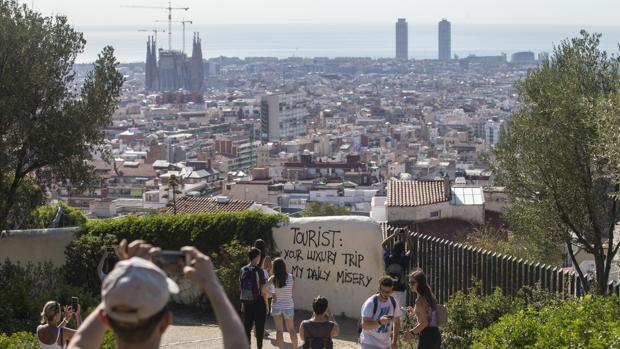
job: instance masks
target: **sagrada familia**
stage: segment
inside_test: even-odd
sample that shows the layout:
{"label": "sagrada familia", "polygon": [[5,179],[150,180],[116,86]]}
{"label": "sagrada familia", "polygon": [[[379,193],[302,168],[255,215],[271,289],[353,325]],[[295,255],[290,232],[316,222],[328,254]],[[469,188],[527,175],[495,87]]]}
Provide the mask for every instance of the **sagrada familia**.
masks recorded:
{"label": "sagrada familia", "polygon": [[194,33],[193,40],[192,56],[189,59],[186,54],[180,51],[159,49],[159,61],[157,58],[157,46],[154,36],[149,36],[147,42],[147,50],[145,70],[146,75],[145,82],[146,91],[176,91],[180,89],[188,90],[194,92],[202,91],[204,83],[204,65],[200,38],[199,33]]}

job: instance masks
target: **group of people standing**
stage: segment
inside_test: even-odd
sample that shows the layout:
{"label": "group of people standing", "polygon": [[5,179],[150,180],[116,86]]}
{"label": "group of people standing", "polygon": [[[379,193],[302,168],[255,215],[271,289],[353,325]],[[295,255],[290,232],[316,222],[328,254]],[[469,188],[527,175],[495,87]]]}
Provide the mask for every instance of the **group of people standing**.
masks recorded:
{"label": "group of people standing", "polygon": [[[437,322],[438,303],[427,282],[426,276],[422,270],[416,270],[406,275],[410,260],[411,243],[409,235],[400,230],[396,230],[382,242],[386,275],[379,279],[378,292],[367,299],[361,307],[360,340],[362,349],[380,349],[397,348],[401,333],[405,342],[410,342],[414,336],[418,336],[418,349],[441,349],[441,336]],[[271,259],[265,252],[265,241],[258,239],[248,254],[249,263],[241,269],[240,278],[241,309],[247,340],[251,342],[252,329],[255,329],[257,348],[261,349],[265,331],[266,317],[270,314],[273,318],[276,330],[276,340],[278,348],[284,348],[284,326],[289,333],[293,347],[298,349],[299,343],[294,323],[294,307],[293,292],[295,288],[295,278],[288,271],[284,260],[280,258]],[[338,324],[328,308],[328,299],[317,295],[312,304],[313,313],[311,318],[302,322],[299,328],[299,335],[303,342],[303,348],[333,348],[332,338],[338,335],[340,331]],[[407,288],[414,294],[416,299],[414,307],[405,307]],[[406,317],[415,317],[416,325],[412,328],[401,328],[402,320]],[[395,237],[399,236],[407,238],[402,241],[394,242]]]}
{"label": "group of people standing", "polygon": [[[285,262],[282,258],[276,258],[272,261],[265,253],[265,241],[258,239],[248,253],[249,263],[240,269],[240,290],[241,308],[247,340],[251,342],[252,327],[255,333],[257,348],[262,349],[265,333],[265,325],[266,317],[270,314],[273,318],[276,330],[276,340],[278,348],[284,349],[284,326],[288,332],[294,348],[298,348],[299,344],[298,336],[294,323],[294,308],[293,291],[295,287],[295,280],[292,274],[288,272]],[[299,328],[299,334],[304,342],[303,348],[332,348],[331,338],[339,335],[339,327],[333,315],[328,309],[328,301],[325,297],[317,296],[312,302],[313,314],[311,318],[302,322]]]}

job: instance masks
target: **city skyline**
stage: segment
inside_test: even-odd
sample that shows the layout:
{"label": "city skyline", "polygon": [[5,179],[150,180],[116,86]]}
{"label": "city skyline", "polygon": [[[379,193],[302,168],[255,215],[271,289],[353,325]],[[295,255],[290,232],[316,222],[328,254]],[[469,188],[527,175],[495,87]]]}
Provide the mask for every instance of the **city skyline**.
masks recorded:
{"label": "city skyline", "polygon": [[[466,3],[452,0],[418,2],[415,7],[397,0],[385,0],[379,6],[369,0],[341,0],[336,2],[300,0],[293,3],[283,0],[271,0],[266,3],[259,3],[248,0],[242,0],[232,3],[218,3],[215,11],[210,4],[195,0],[172,1],[173,6],[190,7],[189,11],[173,13],[173,18],[179,19],[191,17],[195,23],[214,24],[307,23],[339,23],[344,24],[367,23],[384,23],[393,22],[395,18],[407,18],[409,23],[435,23],[442,18],[450,18],[450,22],[465,24],[533,24],[566,25],[617,25],[616,13],[620,12],[620,2],[609,0],[591,0],[588,7],[591,11],[585,11],[582,3],[575,0],[562,1],[554,0],[543,2],[532,0],[503,3],[500,8],[494,0],[473,0]],[[104,3],[95,2],[86,7],[79,0],[57,0],[51,1],[29,0],[20,2],[25,3],[46,15],[55,14],[66,14],[73,25],[79,26],[98,25],[136,25],[152,23],[156,19],[166,19],[165,10],[121,8],[122,5],[167,6],[167,1],[158,2],[131,0],[109,0]],[[562,12],[556,11],[561,4]]]}

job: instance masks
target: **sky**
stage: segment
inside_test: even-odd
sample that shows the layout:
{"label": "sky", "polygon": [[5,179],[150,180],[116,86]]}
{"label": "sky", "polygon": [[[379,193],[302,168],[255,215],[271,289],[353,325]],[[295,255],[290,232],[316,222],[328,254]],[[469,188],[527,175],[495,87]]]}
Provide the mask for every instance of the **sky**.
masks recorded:
{"label": "sky", "polygon": [[[620,11],[620,0],[614,0],[346,0],[173,0],[172,7],[190,7],[189,11],[173,11],[173,19],[179,20],[183,17],[194,21],[194,24],[257,24],[326,23],[333,24],[390,23],[401,17],[405,17],[409,23],[437,23],[442,17],[459,24],[542,24],[565,25],[618,25],[618,15]],[[108,25],[113,26],[149,24],[158,19],[163,20],[167,19],[167,10],[151,9],[123,8],[121,5],[167,6],[168,2],[164,0],[20,0],[46,15],[55,14],[65,14],[72,24],[79,27]]]}

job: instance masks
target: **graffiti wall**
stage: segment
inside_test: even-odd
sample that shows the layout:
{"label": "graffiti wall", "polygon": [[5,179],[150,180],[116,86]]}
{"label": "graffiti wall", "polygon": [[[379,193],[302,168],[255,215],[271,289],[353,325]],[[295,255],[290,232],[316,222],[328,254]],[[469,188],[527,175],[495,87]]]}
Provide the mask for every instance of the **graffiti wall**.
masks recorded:
{"label": "graffiti wall", "polygon": [[384,273],[380,243],[382,238],[379,226],[367,217],[347,216],[331,217],[291,218],[289,222],[274,230],[273,234],[277,249],[286,263],[288,271],[295,277],[294,301],[297,309],[311,310],[312,300],[319,294],[327,298],[332,312],[336,315],[343,314],[348,317],[359,318],[361,306],[366,299],[377,290],[378,279]]}

